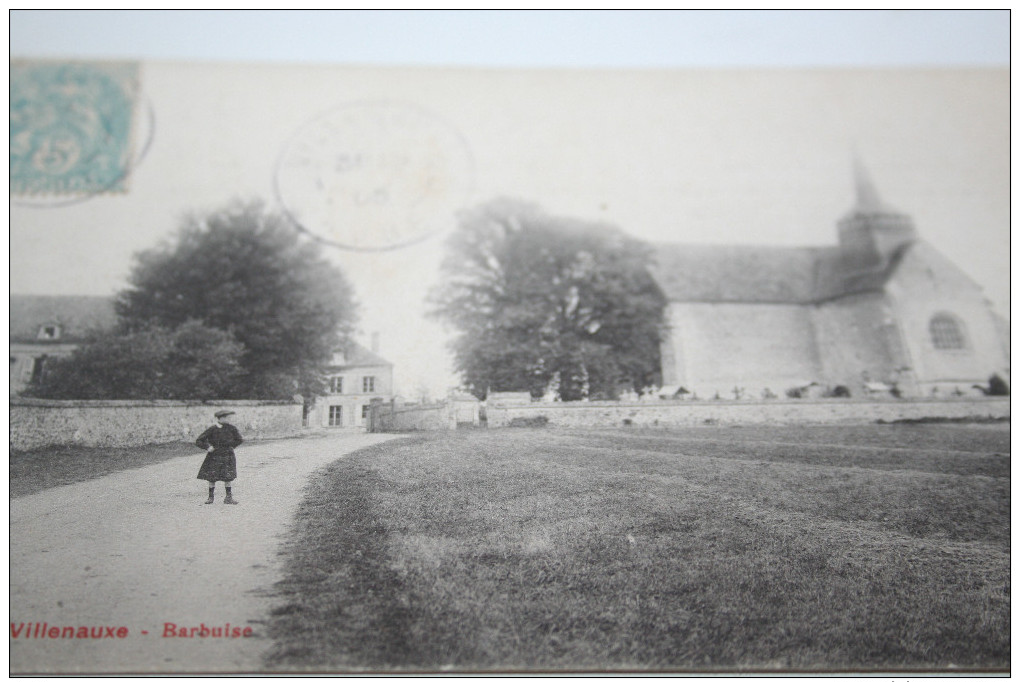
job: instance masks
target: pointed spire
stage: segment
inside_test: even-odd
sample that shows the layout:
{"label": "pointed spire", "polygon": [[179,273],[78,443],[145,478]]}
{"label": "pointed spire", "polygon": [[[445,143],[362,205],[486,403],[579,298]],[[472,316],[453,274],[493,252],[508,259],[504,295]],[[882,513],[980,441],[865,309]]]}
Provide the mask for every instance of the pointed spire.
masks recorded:
{"label": "pointed spire", "polygon": [[856,210],[864,212],[874,212],[887,208],[881,199],[868,172],[860,158],[855,151],[853,159],[856,194]]}
{"label": "pointed spire", "polygon": [[857,269],[883,267],[890,262],[897,250],[917,239],[916,232],[910,217],[884,203],[881,199],[870,176],[855,149],[853,162],[856,196],[855,206],[838,222],[839,242],[849,267]]}

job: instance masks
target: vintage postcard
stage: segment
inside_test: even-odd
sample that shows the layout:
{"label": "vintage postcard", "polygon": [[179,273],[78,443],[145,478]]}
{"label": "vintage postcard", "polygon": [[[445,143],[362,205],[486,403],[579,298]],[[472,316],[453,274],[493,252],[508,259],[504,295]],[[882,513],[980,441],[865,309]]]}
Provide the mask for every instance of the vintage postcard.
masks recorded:
{"label": "vintage postcard", "polygon": [[10,670],[12,674],[379,672],[668,672],[745,674],[892,671],[1010,670],[1009,405],[1010,82],[1008,69],[528,70],[12,59],[10,67]]}

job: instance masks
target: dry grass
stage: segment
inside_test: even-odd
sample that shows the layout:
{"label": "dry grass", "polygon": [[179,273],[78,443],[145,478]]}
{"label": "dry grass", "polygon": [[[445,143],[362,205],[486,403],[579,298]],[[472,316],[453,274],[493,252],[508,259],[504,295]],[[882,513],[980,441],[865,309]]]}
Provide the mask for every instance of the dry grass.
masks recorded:
{"label": "dry grass", "polygon": [[53,446],[27,451],[11,450],[9,459],[10,495],[11,499],[61,485],[76,483],[101,477],[118,471],[142,467],[178,457],[192,456],[200,452],[193,443],[146,444],[133,447],[111,447],[101,448],[72,445]]}
{"label": "dry grass", "polygon": [[971,429],[954,425],[858,426],[585,432],[513,429],[421,436],[376,446],[334,464],[313,481],[289,551],[288,578],[279,586],[286,599],[270,623],[276,645],[267,662],[272,668],[312,670],[643,670],[688,671],[1008,669],[1010,652],[1009,487],[1009,429]]}

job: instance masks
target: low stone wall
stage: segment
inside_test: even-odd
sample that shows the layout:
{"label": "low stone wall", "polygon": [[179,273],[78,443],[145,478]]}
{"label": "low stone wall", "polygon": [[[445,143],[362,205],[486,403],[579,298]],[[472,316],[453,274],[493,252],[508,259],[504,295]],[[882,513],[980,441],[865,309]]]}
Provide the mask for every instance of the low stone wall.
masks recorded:
{"label": "low stone wall", "polygon": [[98,447],[109,446],[124,446],[181,441],[193,441],[203,431],[215,422],[214,412],[228,408],[236,413],[231,420],[247,441],[294,435],[302,430],[302,407],[301,403],[270,401],[221,401],[213,403],[190,401],[68,401],[12,399],[10,403],[10,445],[12,449],[27,450],[54,445],[73,444]]}
{"label": "low stone wall", "polygon": [[880,400],[870,401],[837,399],[774,401],[665,401],[650,403],[596,402],[584,403],[540,403],[523,406],[488,406],[486,412],[489,427],[508,426],[516,418],[527,420],[544,416],[550,425],[570,427],[653,426],[692,426],[710,424],[870,423],[882,420],[889,422],[904,419],[939,418],[998,418],[1011,416],[1009,397],[951,400]]}
{"label": "low stone wall", "polygon": [[449,403],[444,402],[439,404],[395,409],[388,403],[376,404],[372,405],[371,431],[380,432],[429,431],[455,430],[457,426],[457,414],[455,408]]}

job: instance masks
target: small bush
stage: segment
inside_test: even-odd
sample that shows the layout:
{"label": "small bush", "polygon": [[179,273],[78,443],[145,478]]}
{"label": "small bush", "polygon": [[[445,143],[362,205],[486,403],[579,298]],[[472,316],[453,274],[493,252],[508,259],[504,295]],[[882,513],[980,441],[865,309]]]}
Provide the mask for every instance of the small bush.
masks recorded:
{"label": "small bush", "polygon": [[530,428],[543,427],[548,424],[548,417],[544,415],[537,415],[539,416],[528,418],[516,417],[511,420],[509,424],[510,427],[515,427]]}
{"label": "small bush", "polygon": [[851,397],[851,393],[848,387],[844,385],[836,385],[827,395],[827,397],[840,398],[847,398]]}
{"label": "small bush", "polygon": [[992,395],[1001,396],[1010,394],[1009,386],[998,374],[994,374],[989,379],[989,386],[988,395]]}

